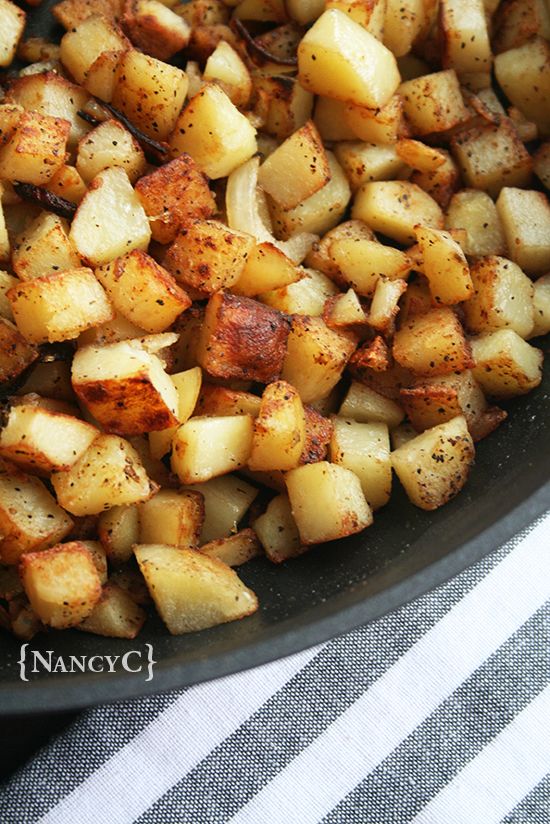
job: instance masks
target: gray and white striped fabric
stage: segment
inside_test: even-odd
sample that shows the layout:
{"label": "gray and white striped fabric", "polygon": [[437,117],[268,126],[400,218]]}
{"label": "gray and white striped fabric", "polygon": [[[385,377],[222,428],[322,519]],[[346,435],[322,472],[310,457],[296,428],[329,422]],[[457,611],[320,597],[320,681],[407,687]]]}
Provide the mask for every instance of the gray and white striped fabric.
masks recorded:
{"label": "gray and white striped fabric", "polygon": [[1,824],[85,824],[89,822],[159,824],[408,824],[550,824],[550,513],[510,543],[443,586],[390,615],[318,647],[257,669],[181,691],[89,710],[38,755],[3,788],[0,803]]}

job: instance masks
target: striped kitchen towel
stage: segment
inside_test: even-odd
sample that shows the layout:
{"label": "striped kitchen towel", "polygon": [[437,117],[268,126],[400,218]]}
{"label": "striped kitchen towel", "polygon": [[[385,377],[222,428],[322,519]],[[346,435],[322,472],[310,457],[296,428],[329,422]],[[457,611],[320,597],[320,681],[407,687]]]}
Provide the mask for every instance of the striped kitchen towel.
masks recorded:
{"label": "striped kitchen towel", "polygon": [[512,541],[443,586],[382,619],[315,648],[259,668],[185,690],[89,710],[40,753],[4,787],[0,803],[1,824],[96,824],[203,824],[319,824],[550,824],[550,513]]}

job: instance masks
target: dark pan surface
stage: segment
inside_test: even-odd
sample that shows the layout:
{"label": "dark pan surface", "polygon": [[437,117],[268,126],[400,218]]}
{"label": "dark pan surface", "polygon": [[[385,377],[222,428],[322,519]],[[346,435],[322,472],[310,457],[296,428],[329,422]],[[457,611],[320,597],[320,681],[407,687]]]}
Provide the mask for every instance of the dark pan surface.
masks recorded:
{"label": "dark pan surface", "polygon": [[[52,650],[59,655],[117,655],[152,644],[156,661],[153,681],[145,682],[143,673],[133,675],[120,671],[110,674],[43,674],[23,684],[19,677],[20,643],[5,634],[1,636],[2,660],[0,667],[0,712],[8,714],[65,710],[188,685],[261,664],[325,640],[390,611],[448,579],[503,543],[550,506],[550,420],[549,411],[550,370],[547,366],[543,385],[530,395],[508,403],[509,418],[496,433],[478,445],[476,466],[464,491],[446,507],[429,514],[410,506],[397,484],[391,503],[376,516],[375,525],[363,534],[329,544],[278,567],[260,558],[239,569],[244,580],[258,593],[262,609],[248,619],[187,636],[171,638],[159,620],[151,617],[136,642],[102,638],[74,631],[54,632],[36,638],[30,646],[41,651]],[[52,34],[45,4],[31,20],[32,34]],[[547,351],[548,341],[537,341]]]}

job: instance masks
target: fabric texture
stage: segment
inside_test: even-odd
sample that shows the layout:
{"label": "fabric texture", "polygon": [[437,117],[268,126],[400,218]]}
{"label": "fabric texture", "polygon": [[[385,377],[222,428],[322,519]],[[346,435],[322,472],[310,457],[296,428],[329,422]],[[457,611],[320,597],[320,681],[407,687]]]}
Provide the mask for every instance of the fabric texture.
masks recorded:
{"label": "fabric texture", "polygon": [[550,824],[550,512],[522,534],[451,581],[382,619],[289,658],[189,689],[89,710],[39,753],[4,786],[0,798],[0,821],[4,824],[82,824],[101,822],[116,824],[409,824]]}

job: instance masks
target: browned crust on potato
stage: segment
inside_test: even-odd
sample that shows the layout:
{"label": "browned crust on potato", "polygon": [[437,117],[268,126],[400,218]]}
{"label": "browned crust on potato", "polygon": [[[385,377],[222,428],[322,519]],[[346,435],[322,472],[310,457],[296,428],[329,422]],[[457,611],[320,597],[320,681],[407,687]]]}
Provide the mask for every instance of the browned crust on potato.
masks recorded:
{"label": "browned crust on potato", "polygon": [[363,369],[371,369],[376,372],[383,372],[390,368],[391,356],[387,344],[382,336],[377,335],[374,339],[358,348],[352,355],[348,365],[353,374],[357,374],[359,378]]}
{"label": "browned crust on potato", "polygon": [[38,349],[26,341],[13,324],[3,318],[0,318],[0,381],[6,381],[14,378],[21,374],[24,370],[38,358]]}
{"label": "browned crust on potato", "polygon": [[123,0],[63,0],[52,7],[52,13],[59,23],[69,30],[81,23],[90,16],[99,14],[114,22],[120,17]]}
{"label": "browned crust on potato", "polygon": [[154,14],[146,14],[139,11],[139,3],[134,0],[127,0],[124,4],[122,22],[123,28],[133,44],[146,53],[160,60],[167,61],[188,44],[188,36],[179,31],[168,28],[162,24]]}
{"label": "browned crust on potato", "polygon": [[317,411],[311,407],[306,405],[304,411],[306,426],[306,439],[299,463],[304,464],[317,462],[325,460],[328,450],[328,446],[332,437],[334,427],[332,421],[326,418]]}

